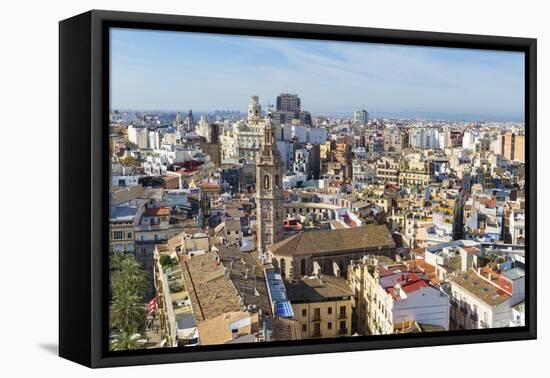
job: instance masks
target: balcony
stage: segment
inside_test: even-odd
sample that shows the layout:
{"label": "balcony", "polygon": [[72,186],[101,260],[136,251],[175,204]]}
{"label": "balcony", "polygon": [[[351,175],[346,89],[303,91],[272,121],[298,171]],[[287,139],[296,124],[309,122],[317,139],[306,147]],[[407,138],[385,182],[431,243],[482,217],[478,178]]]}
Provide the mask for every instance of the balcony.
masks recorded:
{"label": "balcony", "polygon": [[320,322],[321,320],[321,316],[319,315],[315,315],[313,316],[311,321],[316,322]]}
{"label": "balcony", "polygon": [[348,329],[347,328],[343,328],[342,330],[342,328],[338,330],[338,335],[347,335],[348,331]]}
{"label": "balcony", "polygon": [[339,319],[347,319],[347,314],[345,313],[341,313],[343,312],[339,313],[338,318]]}

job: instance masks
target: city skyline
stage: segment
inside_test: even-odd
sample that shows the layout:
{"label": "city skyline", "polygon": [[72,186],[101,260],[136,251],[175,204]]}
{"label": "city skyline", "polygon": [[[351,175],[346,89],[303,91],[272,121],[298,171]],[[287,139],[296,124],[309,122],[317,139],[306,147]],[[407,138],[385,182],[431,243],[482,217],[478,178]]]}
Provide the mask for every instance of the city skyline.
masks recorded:
{"label": "city skyline", "polygon": [[262,104],[273,103],[280,92],[298,93],[303,100],[303,108],[317,114],[350,113],[363,107],[374,115],[428,118],[441,118],[471,120],[522,121],[524,117],[524,66],[523,53],[443,48],[255,37],[210,35],[198,33],[112,29],[111,34],[111,104],[113,109],[146,109],[169,110],[191,108],[201,111],[218,109],[245,110],[249,94],[259,95]]}

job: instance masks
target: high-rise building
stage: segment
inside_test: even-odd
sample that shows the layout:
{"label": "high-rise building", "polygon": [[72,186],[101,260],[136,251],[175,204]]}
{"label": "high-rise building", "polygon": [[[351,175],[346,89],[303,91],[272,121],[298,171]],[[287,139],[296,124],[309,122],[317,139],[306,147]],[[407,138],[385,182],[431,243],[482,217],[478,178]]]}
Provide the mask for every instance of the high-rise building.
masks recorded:
{"label": "high-rise building", "polygon": [[514,148],[514,155],[513,159],[517,161],[524,162],[525,162],[525,136],[523,135],[515,135]]}
{"label": "high-rise building", "polygon": [[282,180],[284,164],[279,153],[275,139],[270,117],[268,116],[264,128],[263,140],[262,147],[257,155],[256,164],[256,188],[257,210],[257,243],[260,256],[267,252],[267,247],[283,239],[283,187]]}
{"label": "high-rise building", "polygon": [[366,110],[362,109],[364,110],[358,110],[354,112],[354,118],[353,122],[356,124],[359,124],[364,125],[368,123],[369,118],[369,114]]}
{"label": "high-rise building", "polygon": [[502,140],[502,154],[504,158],[508,160],[512,160],[513,159],[514,147],[514,137],[513,133],[509,132],[508,132],[503,135]]}
{"label": "high-rise building", "polygon": [[277,126],[285,124],[298,123],[301,125],[312,125],[312,120],[310,112],[301,110],[301,101],[297,94],[293,94],[284,93],[277,96],[276,106],[276,110],[273,114],[273,125]]}
{"label": "high-rise building", "polygon": [[278,111],[301,112],[301,104],[300,99],[297,94],[292,94],[284,93],[277,96],[276,103],[276,110]]}

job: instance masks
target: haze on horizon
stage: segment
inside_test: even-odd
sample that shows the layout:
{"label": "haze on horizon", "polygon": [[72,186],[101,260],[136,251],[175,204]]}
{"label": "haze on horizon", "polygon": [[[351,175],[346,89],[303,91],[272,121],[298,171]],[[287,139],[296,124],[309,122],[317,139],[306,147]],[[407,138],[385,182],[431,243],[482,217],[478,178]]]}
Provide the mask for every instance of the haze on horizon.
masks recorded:
{"label": "haze on horizon", "polygon": [[441,118],[448,114],[452,118],[487,119],[520,121],[524,120],[524,53],[516,52],[326,41],[224,35],[115,28],[111,30],[111,109],[141,109],[169,110],[190,109],[202,111],[221,109],[245,111],[250,95],[258,95],[263,106],[274,104],[277,94],[285,92],[298,94],[302,101],[302,108],[315,114],[350,113],[363,108],[376,115],[436,115]]}

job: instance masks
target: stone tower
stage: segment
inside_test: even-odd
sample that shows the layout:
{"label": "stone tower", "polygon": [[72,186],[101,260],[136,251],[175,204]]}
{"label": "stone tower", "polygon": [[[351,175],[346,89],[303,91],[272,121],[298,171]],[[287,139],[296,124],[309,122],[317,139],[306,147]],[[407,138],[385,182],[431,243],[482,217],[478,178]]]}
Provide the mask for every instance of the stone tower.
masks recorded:
{"label": "stone tower", "polygon": [[284,164],[278,151],[271,122],[271,118],[268,116],[265,122],[262,147],[257,154],[256,165],[256,190],[257,212],[257,237],[259,254],[261,258],[266,252],[268,246],[277,242],[283,239],[283,190],[282,181]]}
{"label": "stone tower", "polygon": [[258,96],[251,96],[248,107],[248,122],[253,124],[258,122],[261,116],[261,105],[259,104],[259,100]]}

